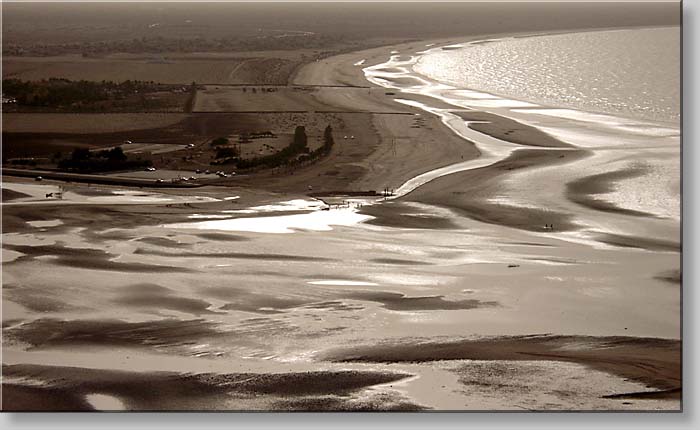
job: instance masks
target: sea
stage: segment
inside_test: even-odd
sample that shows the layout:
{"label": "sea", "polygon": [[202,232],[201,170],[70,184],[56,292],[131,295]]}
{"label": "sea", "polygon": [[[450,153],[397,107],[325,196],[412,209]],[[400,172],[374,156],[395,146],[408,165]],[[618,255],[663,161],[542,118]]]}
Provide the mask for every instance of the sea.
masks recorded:
{"label": "sea", "polygon": [[596,31],[483,40],[458,46],[437,48],[429,51],[418,60],[413,69],[424,76],[459,87],[468,88],[514,99],[525,100],[542,105],[569,108],[624,117],[678,124],[680,120],[681,93],[680,76],[681,34],[679,26],[667,27]]}

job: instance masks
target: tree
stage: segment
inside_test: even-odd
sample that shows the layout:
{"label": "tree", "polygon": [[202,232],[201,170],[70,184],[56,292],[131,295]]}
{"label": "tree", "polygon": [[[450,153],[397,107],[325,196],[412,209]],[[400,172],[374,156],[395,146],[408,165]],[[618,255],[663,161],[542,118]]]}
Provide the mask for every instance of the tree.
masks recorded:
{"label": "tree", "polygon": [[124,153],[121,147],[116,147],[106,152],[106,158],[111,161],[126,161],[127,157]]}
{"label": "tree", "polygon": [[222,158],[229,158],[238,156],[238,153],[235,148],[229,147],[224,147],[222,148],[218,148],[216,153],[216,157],[217,159]]}
{"label": "tree", "polygon": [[330,125],[330,124],[325,128],[324,133],[324,147],[330,148],[333,144],[334,142],[332,134],[332,129]]}
{"label": "tree", "polygon": [[305,126],[297,126],[294,133],[293,145],[294,149],[300,152],[307,150],[307,136],[305,132]]}
{"label": "tree", "polygon": [[90,153],[89,149],[85,148],[75,148],[72,153],[72,157],[71,155],[72,160],[76,161],[85,160],[89,159],[90,155]]}
{"label": "tree", "polygon": [[225,137],[220,137],[211,141],[210,145],[213,146],[227,145],[229,144],[229,140]]}

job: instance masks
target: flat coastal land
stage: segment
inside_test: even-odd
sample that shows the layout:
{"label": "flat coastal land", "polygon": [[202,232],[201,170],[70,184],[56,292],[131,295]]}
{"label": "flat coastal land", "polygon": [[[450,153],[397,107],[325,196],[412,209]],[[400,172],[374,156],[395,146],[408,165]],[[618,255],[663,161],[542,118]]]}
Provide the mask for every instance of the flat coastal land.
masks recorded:
{"label": "flat coastal land", "polygon": [[[285,90],[237,99],[239,88],[212,82],[200,91],[187,118],[158,118],[171,136],[204,136],[232,133],[243,124],[260,124],[281,130],[303,122],[314,139],[331,123],[336,143],[328,156],[293,170],[272,170],[218,180],[193,189],[151,189],[3,177],[3,410],[173,410],[196,409],[337,411],[422,410],[679,410],[681,397],[680,284],[680,221],[589,204],[617,178],[568,169],[598,159],[596,149],[579,147],[522,121],[485,111],[467,110],[417,95],[377,86],[367,81],[362,68],[386,62],[393,51],[409,56],[430,44],[447,45],[466,40],[452,38],[381,47],[319,59],[294,70]],[[459,169],[387,199],[351,195],[370,191],[398,190],[412,178],[454,165],[480,162],[488,156],[494,160],[478,167]],[[394,99],[407,99],[457,111],[463,120],[473,120],[474,141],[456,134],[440,117]],[[499,140],[515,148],[502,158],[479,151],[479,138]],[[115,128],[99,138],[103,145],[134,135]],[[96,137],[67,137],[56,131],[55,140],[95,145]],[[62,192],[62,200],[47,200],[46,193]],[[152,129],[142,129],[143,137],[159,137]]]}

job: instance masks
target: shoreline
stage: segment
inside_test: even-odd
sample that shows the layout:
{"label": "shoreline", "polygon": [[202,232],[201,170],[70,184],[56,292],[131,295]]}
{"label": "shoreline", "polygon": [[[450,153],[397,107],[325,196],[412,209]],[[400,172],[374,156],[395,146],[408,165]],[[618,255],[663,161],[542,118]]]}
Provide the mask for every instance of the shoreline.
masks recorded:
{"label": "shoreline", "polygon": [[[493,107],[481,107],[477,102],[475,108],[462,102],[447,93],[462,91],[477,93],[477,91],[450,87],[408,69],[417,60],[402,60],[401,46],[394,46],[391,54],[385,54],[384,59],[392,55],[387,62],[376,64],[376,55],[363,63],[365,75],[369,69],[372,75],[368,80],[375,85],[381,85],[389,89],[396,89],[399,97],[410,100],[416,97],[432,99],[447,106],[439,108],[428,107],[425,103],[402,101],[404,105],[412,106],[442,117],[442,123],[467,141],[483,143],[476,145],[479,155],[476,159],[484,157],[483,142],[494,142],[485,148],[496,148],[502,142],[533,147],[566,147],[591,152],[597,157],[605,153],[586,143],[586,134],[576,135],[592,124],[601,129],[595,133],[606,133],[612,138],[621,136],[634,143],[636,136],[626,129],[640,122],[646,124],[644,120],[625,120],[622,127],[609,127],[606,122],[596,123],[599,117],[611,122],[616,117],[582,111],[583,119],[570,120],[566,118],[544,116],[539,112],[544,110],[557,111],[562,108],[538,106],[534,116],[528,114],[528,109],[518,108],[517,103],[524,103],[517,100],[514,109],[509,99],[496,99]],[[606,194],[615,190],[619,182],[609,182],[610,175],[595,175],[589,180],[586,187],[600,191],[589,195],[585,201],[570,194],[569,211],[575,207],[591,209],[590,215],[598,216],[596,211],[601,208],[623,214],[647,214],[653,217],[658,216],[650,211],[628,208],[615,201],[599,200],[599,196],[606,198]],[[395,81],[395,76],[417,76],[425,83],[421,86],[406,86]],[[472,165],[463,167],[464,172],[478,168],[485,172],[497,166],[484,160],[480,163],[474,159]],[[645,135],[662,142],[663,135],[656,136],[653,128],[647,131],[643,128],[639,130]],[[469,215],[483,220],[476,212],[485,212],[482,208],[465,212]],[[464,120],[467,128],[479,134],[470,133],[457,123],[457,118]],[[445,199],[441,202],[433,200],[432,202],[450,208],[450,202]],[[629,166],[618,166],[612,172],[629,170]],[[622,174],[613,177],[626,181],[630,176]],[[507,151],[500,156],[501,162],[507,158]],[[378,76],[389,81],[378,82]],[[467,40],[484,39],[484,36]],[[625,31],[630,29],[624,28],[615,30]],[[595,184],[589,183],[599,177]],[[673,135],[666,142],[672,142]],[[499,35],[506,38],[511,35]],[[468,43],[462,41],[456,45]],[[454,173],[461,169],[452,169]],[[473,180],[480,181],[479,176]],[[449,40],[443,43],[453,43]],[[569,179],[565,182],[575,182]]]}
{"label": "shoreline", "polygon": [[[458,83],[447,80],[441,81],[417,71],[413,70],[415,74],[423,79],[443,85],[449,85],[455,88],[464,89],[495,96],[499,98],[535,104],[547,109],[554,109],[571,110],[588,114],[606,116],[637,122],[647,122],[671,127],[680,130],[680,121],[668,121],[655,118],[654,119],[624,115],[617,112],[613,113],[605,111],[585,109],[579,106],[554,104],[535,101],[515,95],[510,95],[472,87],[463,87]],[[484,40],[484,36],[476,37],[476,41],[472,38],[453,44],[460,45],[487,43],[509,39],[517,39],[574,34],[580,34],[602,32],[619,32],[652,29],[661,29],[676,28],[680,29],[679,25],[657,25],[651,26],[612,27],[604,28],[564,30],[533,33],[510,33],[494,34]],[[428,50],[436,50],[443,47],[435,46]],[[426,51],[423,55],[430,53]],[[460,46],[453,49],[460,49]]]}
{"label": "shoreline", "polygon": [[[90,396],[102,396],[105,407],[154,410],[192,408],[313,410],[530,409],[623,410],[680,409],[680,334],[676,299],[675,244],[647,241],[651,251],[641,250],[632,235],[606,236],[605,227],[585,226],[612,244],[606,248],[566,239],[582,227],[567,217],[576,205],[551,190],[551,183],[569,180],[559,169],[596,161],[595,148],[569,145],[554,134],[497,114],[469,112],[468,118],[493,121],[474,130],[458,115],[466,110],[455,106],[448,120],[411,105],[388,101],[385,89],[376,88],[365,93],[332,95],[334,104],[358,106],[364,103],[398,106],[418,115],[357,115],[348,129],[357,139],[342,139],[330,156],[290,176],[253,178],[236,188],[213,187],[162,191],[166,194],[233,198],[198,204],[175,202],[117,207],[69,205],[49,214],[40,206],[3,206],[6,251],[20,255],[5,266],[4,332],[8,341],[2,370],[9,374],[7,409],[38,408],[100,409]],[[245,208],[315,194],[347,182],[351,191],[396,188],[417,177],[419,185],[395,199],[363,209],[375,216],[368,227],[335,227],[330,231],[297,230],[287,236],[255,232],[168,228],[170,222],[195,222],[191,214],[245,213]],[[363,75],[362,68],[390,54],[378,47],[373,61],[347,54],[310,67],[300,78],[352,81]],[[626,214],[586,210],[585,216],[622,225],[630,222]],[[642,228],[657,228],[664,220],[644,218]],[[540,231],[544,222],[556,224],[558,232]],[[149,383],[158,387],[158,396],[148,395]],[[543,221],[541,211],[557,219]],[[476,137],[474,142],[454,131]]]}

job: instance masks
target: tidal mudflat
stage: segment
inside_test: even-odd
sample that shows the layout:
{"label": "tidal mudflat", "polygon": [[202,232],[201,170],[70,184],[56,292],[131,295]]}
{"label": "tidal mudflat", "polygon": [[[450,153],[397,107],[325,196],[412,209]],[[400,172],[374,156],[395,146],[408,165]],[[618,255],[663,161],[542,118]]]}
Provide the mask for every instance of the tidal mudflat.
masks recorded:
{"label": "tidal mudflat", "polygon": [[[626,92],[604,99],[570,100],[575,84],[551,95],[540,85],[518,94],[527,69],[499,86],[494,81],[504,53],[518,52],[520,45],[544,45],[546,53],[566,50],[566,64],[583,65],[561,40],[590,55],[591,41],[634,43],[634,34],[592,31],[608,22],[594,23],[585,34],[544,25],[523,29],[520,18],[507,28],[478,27],[473,34],[361,39],[324,39],[323,30],[288,32],[260,28],[255,39],[220,39],[213,48],[200,39],[198,49],[212,50],[231,43],[241,52],[183,52],[158,58],[111,52],[77,61],[97,65],[89,79],[122,74],[136,63],[140,77],[156,76],[190,94],[186,108],[164,113],[20,112],[3,119],[3,139],[12,159],[40,161],[39,168],[4,166],[2,182],[2,408],[9,411],[170,410],[377,411],[476,410],[679,410],[681,406],[681,302],[680,131],[671,90],[662,104],[650,105],[657,88],[638,106],[619,106]],[[85,161],[116,149],[158,168],[57,176],[51,154],[76,148]],[[88,73],[57,58],[23,57],[19,50],[7,69],[27,80],[62,70],[69,78]],[[640,40],[673,43],[678,18],[634,20],[621,13],[618,25],[636,25]],[[301,123],[305,150],[278,163],[286,145],[296,142]],[[452,64],[452,73],[468,70],[469,82],[448,79],[436,64]],[[468,60],[476,55],[491,64],[482,77]],[[176,31],[172,27],[156,25],[147,31]],[[319,49],[294,46],[300,38]],[[171,73],[173,63],[190,65]]]}

